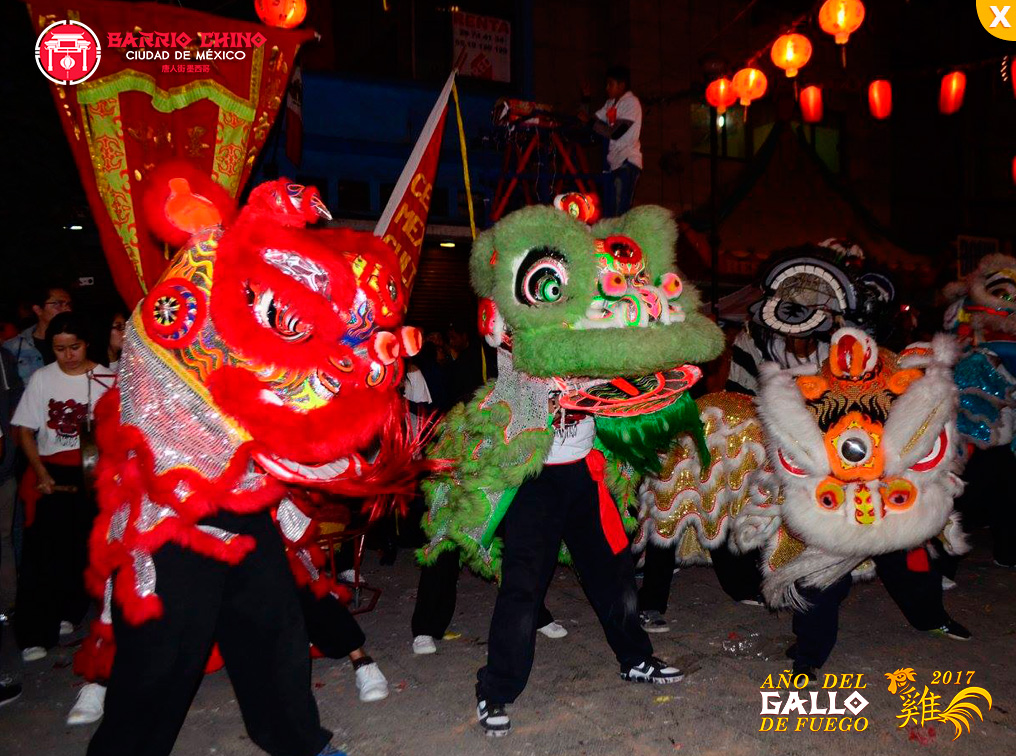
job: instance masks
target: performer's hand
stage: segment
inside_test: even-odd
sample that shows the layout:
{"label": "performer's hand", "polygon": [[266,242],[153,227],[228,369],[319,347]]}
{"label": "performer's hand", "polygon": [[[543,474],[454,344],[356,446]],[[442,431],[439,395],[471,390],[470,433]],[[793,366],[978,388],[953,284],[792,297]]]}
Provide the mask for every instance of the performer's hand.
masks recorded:
{"label": "performer's hand", "polygon": [[47,474],[41,477],[36,487],[43,495],[49,495],[54,493],[55,481],[50,475]]}

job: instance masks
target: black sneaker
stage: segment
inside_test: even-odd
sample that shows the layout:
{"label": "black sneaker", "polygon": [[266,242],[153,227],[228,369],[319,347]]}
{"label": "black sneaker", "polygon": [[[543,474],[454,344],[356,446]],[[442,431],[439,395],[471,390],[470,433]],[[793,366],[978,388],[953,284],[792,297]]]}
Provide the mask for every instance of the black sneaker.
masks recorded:
{"label": "black sneaker", "polygon": [[966,641],[970,640],[972,636],[969,630],[954,620],[950,619],[940,627],[929,631],[933,635],[940,637],[948,637],[957,640]]}
{"label": "black sneaker", "polygon": [[4,684],[0,685],[0,707],[4,706],[13,702],[22,696],[22,685],[18,683],[16,684]]}
{"label": "black sneaker", "polygon": [[797,680],[799,675],[805,675],[807,679],[807,682],[804,687],[807,687],[817,682],[817,672],[815,668],[803,663],[794,662],[792,669],[792,677],[793,681]]}
{"label": "black sneaker", "polygon": [[660,684],[666,684],[675,683],[683,679],[684,675],[680,670],[652,656],[651,658],[619,673],[621,678],[627,681]]}
{"label": "black sneaker", "polygon": [[647,610],[639,613],[640,624],[643,630],[649,633],[661,633],[669,631],[669,622],[656,610]]}
{"label": "black sneaker", "polygon": [[484,698],[477,701],[477,712],[478,720],[485,734],[490,737],[504,737],[510,732],[511,722],[504,704],[489,704]]}

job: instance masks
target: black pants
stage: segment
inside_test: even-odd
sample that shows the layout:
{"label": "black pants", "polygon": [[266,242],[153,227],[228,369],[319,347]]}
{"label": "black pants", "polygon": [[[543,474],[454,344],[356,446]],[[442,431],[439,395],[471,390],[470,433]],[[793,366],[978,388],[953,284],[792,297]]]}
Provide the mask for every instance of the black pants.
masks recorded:
{"label": "black pants", "polygon": [[299,596],[310,642],[328,658],[339,659],[364,646],[367,639],[353,616],[342,602],[330,593],[319,599],[307,588],[299,588]]}
{"label": "black pants", "polygon": [[235,567],[197,554],[170,543],[153,555],[157,571],[157,591],[164,604],[163,617],[135,627],[125,622],[121,612],[114,607],[113,618],[117,649],[106,696],[104,719],[89,745],[88,756],[163,756],[170,754],[200,682],[212,645],[217,641],[249,735],[256,745],[273,756],[316,756],[328,742],[331,734],[320,726],[316,703],[311,692],[308,638],[295,586],[278,532],[267,512],[246,516],[221,514],[204,522],[255,538],[258,546]]}
{"label": "black pants", "polygon": [[[443,637],[451,622],[455,610],[457,598],[457,584],[460,572],[459,556],[456,550],[442,552],[433,564],[422,567],[418,588],[416,602],[411,622],[411,629],[414,637],[424,635],[439,639]],[[543,627],[555,620],[543,601],[541,603],[537,619],[537,627]]]}
{"label": "black pants", "polygon": [[962,476],[967,485],[963,493],[956,501],[955,507],[963,517],[964,528],[967,532],[979,525],[988,525],[991,529],[994,560],[1007,565],[1016,565],[1016,476],[1013,472],[1016,460],[1008,445],[984,450],[975,450]]}
{"label": "black pants", "polygon": [[477,695],[495,704],[512,703],[525,688],[534,658],[538,609],[553,575],[562,538],[569,550],[587,596],[600,621],[611,649],[624,669],[650,658],[653,646],[639,624],[633,560],[628,547],[613,555],[601,525],[597,489],[583,460],[572,464],[546,466],[539,476],[521,485],[503,520],[504,532],[502,579],[490,627],[487,665],[478,671]]}
{"label": "black pants", "polygon": [[60,622],[66,620],[78,625],[84,617],[91,602],[84,585],[84,574],[88,561],[88,539],[97,511],[94,500],[84,492],[81,467],[48,465],[47,469],[58,485],[77,486],[79,493],[57,493],[41,497],[36,505],[34,523],[24,531],[23,555],[18,577],[15,631],[21,649],[38,646],[48,649],[58,644]]}
{"label": "black pants", "polygon": [[[874,557],[877,575],[910,624],[918,630],[925,631],[940,627],[950,619],[943,606],[941,576],[932,562],[930,570],[923,572],[912,571],[907,567],[906,551],[897,551]],[[816,668],[821,667],[829,657],[837,639],[839,606],[849,593],[852,581],[849,573],[827,589],[801,588],[800,593],[811,605],[805,612],[795,610],[792,624],[796,639],[795,661]]]}
{"label": "black pants", "polygon": [[[724,591],[736,601],[757,598],[761,591],[761,576],[758,565],[759,551],[754,551],[743,554],[735,553],[726,544],[710,552],[715,572]],[[643,573],[643,581],[638,593],[639,609],[644,612],[654,610],[664,614],[668,606],[674,568],[676,564],[676,543],[667,549],[651,542],[647,545]]]}

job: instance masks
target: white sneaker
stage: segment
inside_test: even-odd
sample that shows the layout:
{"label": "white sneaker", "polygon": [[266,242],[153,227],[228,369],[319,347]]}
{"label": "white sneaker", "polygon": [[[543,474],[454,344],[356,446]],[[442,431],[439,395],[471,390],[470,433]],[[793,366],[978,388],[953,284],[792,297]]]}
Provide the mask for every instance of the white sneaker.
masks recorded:
{"label": "white sneaker", "polygon": [[[355,584],[356,574],[353,569],[349,569],[339,572],[338,579],[341,582],[352,584]],[[363,576],[361,572],[361,583]]]}
{"label": "white sneaker", "polygon": [[951,590],[956,587],[957,583],[953,580],[943,575],[942,578],[942,587],[943,591]]}
{"label": "white sneaker", "polygon": [[76,701],[69,713],[66,722],[67,726],[90,724],[98,721],[103,717],[104,709],[104,700],[106,692],[106,686],[96,683],[88,683],[81,688]]}
{"label": "white sneaker", "polygon": [[542,627],[538,628],[538,632],[549,638],[556,639],[562,638],[568,635],[568,630],[555,621],[552,621]]}
{"label": "white sneaker", "polygon": [[40,660],[46,657],[48,652],[44,647],[29,647],[22,650],[22,658],[24,662],[31,662]]}
{"label": "white sneaker", "polygon": [[436,654],[437,648],[433,637],[428,635],[420,635],[413,638],[413,653],[419,655]]}
{"label": "white sneaker", "polygon": [[372,662],[358,667],[355,672],[355,680],[360,700],[364,702],[379,701],[389,696],[389,689],[387,681],[376,662]]}
{"label": "white sneaker", "polygon": [[75,632],[75,628],[74,624],[65,620],[60,622],[59,634],[61,637],[70,635]]}

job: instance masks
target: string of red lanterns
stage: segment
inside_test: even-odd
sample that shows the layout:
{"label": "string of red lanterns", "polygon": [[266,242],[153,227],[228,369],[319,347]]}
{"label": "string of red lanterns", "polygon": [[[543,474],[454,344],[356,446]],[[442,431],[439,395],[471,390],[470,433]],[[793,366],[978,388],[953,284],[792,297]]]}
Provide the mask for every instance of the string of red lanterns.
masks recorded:
{"label": "string of red lanterns", "polygon": [[[763,51],[759,50],[730,80],[725,77],[710,82],[706,89],[706,101],[721,114],[737,100],[746,107],[766,93],[769,83],[764,73],[753,65]],[[861,25],[865,17],[865,6],[861,0],[826,0],[819,9],[818,22],[823,31],[833,36],[836,44],[844,46]],[[800,69],[810,61],[813,50],[811,41],[804,35],[793,31],[807,18],[806,14],[793,23],[790,30],[776,39],[769,50],[773,64],[783,70],[788,78],[796,77]],[[939,100],[939,111],[946,116],[961,110],[965,94],[966,76],[962,71],[953,71],[942,77]],[[868,88],[868,102],[871,116],[878,120],[888,119],[892,111],[892,86],[888,80],[879,79],[871,82]],[[818,86],[808,86],[799,97],[803,121],[814,124],[821,120],[823,111],[822,92]],[[1016,75],[1010,75],[1010,79],[1016,97]]]}

